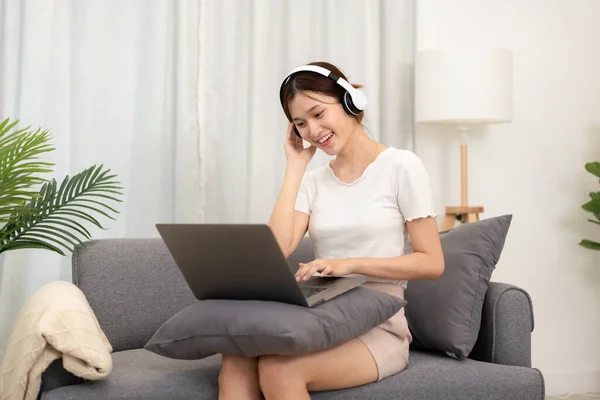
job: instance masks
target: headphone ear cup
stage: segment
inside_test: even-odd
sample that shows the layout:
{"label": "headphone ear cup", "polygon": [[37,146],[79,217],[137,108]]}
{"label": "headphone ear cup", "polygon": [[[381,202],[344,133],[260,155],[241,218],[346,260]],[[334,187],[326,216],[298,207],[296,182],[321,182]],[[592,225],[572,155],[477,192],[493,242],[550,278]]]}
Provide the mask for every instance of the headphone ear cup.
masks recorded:
{"label": "headphone ear cup", "polygon": [[359,115],[362,111],[355,106],[352,100],[351,95],[347,92],[345,92],[343,96],[343,101],[344,109],[349,113],[353,115]]}

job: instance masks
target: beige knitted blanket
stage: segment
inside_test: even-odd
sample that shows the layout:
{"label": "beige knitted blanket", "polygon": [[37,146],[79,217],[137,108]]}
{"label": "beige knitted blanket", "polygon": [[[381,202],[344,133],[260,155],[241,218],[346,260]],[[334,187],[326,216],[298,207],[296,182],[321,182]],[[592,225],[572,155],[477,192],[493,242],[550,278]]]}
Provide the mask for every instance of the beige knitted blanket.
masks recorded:
{"label": "beige knitted blanket", "polygon": [[55,360],[62,357],[63,367],[75,375],[85,379],[94,380],[105,378],[112,370],[112,347],[99,325],[97,320],[84,295],[78,287],[66,281],[55,281],[43,286],[35,292],[20,311],[8,341],[4,357],[0,365],[0,400],[35,400],[40,390],[42,372]]}

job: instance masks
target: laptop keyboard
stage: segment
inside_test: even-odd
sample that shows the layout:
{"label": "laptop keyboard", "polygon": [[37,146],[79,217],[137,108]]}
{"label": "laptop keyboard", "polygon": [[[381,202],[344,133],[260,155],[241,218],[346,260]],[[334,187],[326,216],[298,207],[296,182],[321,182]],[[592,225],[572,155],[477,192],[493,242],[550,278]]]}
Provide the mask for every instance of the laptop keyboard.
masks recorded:
{"label": "laptop keyboard", "polygon": [[327,290],[327,288],[322,287],[302,286],[300,287],[305,298],[308,298],[312,296]]}

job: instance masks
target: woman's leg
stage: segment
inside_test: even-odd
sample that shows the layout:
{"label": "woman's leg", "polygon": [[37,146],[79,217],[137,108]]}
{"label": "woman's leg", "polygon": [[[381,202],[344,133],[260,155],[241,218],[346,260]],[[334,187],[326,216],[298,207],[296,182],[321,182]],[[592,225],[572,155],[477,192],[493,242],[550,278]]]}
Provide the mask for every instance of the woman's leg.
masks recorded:
{"label": "woman's leg", "polygon": [[231,399],[238,400],[261,400],[263,399],[259,383],[258,370],[258,358],[248,358],[228,356],[223,356],[222,362],[222,366],[219,377],[219,391],[218,400],[227,400]]}
{"label": "woman's leg", "polygon": [[376,381],[379,375],[377,365],[366,345],[359,339],[354,339],[341,345],[322,351],[296,356],[268,356],[260,357],[258,363],[260,386],[266,399],[287,400],[297,399],[310,400],[309,391],[333,390],[351,387]]}

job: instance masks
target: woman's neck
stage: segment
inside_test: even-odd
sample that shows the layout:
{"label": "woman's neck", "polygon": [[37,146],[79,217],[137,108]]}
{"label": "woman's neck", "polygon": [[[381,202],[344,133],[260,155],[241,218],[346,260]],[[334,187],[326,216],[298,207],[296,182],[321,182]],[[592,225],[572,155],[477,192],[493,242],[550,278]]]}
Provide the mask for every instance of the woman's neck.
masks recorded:
{"label": "woman's neck", "polygon": [[345,146],[336,157],[334,161],[330,165],[336,169],[353,170],[361,169],[375,160],[378,155],[385,147],[377,142],[369,138],[361,126],[357,126],[356,130],[351,134],[348,141]]}

